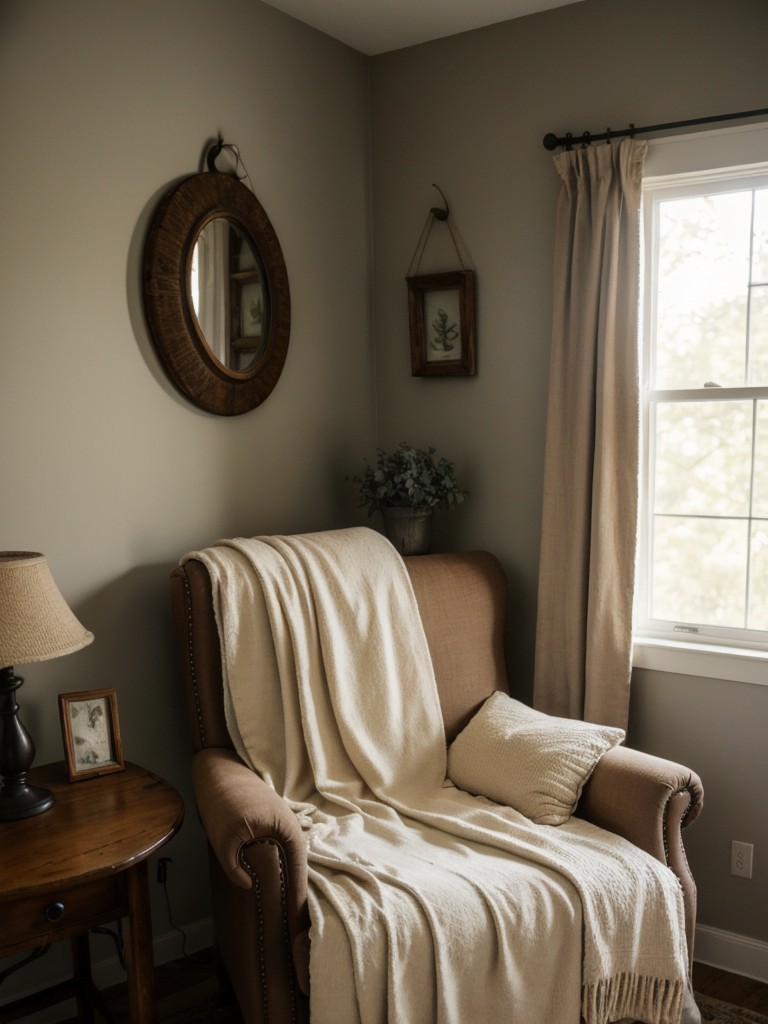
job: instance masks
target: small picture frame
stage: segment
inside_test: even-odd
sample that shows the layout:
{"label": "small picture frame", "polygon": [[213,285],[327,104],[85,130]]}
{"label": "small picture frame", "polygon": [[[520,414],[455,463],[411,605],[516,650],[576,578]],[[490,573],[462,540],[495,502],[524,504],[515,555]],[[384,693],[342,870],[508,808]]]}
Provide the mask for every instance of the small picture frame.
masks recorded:
{"label": "small picture frame", "polygon": [[476,372],[475,287],[474,271],[469,270],[451,272],[406,278],[408,286],[412,376],[474,376]]}
{"label": "small picture frame", "polygon": [[59,694],[59,707],[67,770],[71,783],[125,769],[118,717],[116,690],[108,688]]}

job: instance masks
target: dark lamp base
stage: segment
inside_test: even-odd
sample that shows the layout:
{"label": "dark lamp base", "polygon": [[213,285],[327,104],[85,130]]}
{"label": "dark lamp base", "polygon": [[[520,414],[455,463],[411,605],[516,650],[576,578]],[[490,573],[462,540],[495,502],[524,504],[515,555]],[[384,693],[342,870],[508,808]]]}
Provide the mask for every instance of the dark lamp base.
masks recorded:
{"label": "dark lamp base", "polygon": [[0,791],[0,821],[11,821],[35,816],[49,810],[54,805],[54,796],[49,790],[24,783],[18,786],[6,785]]}
{"label": "dark lamp base", "polygon": [[54,798],[51,792],[46,789],[28,785],[27,774],[32,764],[35,752],[34,743],[18,717],[19,707],[15,699],[16,692],[24,680],[14,675],[12,666],[0,669],[0,776],[2,780],[0,787],[0,822],[28,818],[45,812],[53,806]]}

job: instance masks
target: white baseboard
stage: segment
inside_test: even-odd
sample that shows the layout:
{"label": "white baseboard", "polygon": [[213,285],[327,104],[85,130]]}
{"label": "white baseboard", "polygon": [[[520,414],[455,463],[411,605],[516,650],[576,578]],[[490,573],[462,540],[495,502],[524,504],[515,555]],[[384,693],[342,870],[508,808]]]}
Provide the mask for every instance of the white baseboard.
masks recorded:
{"label": "white baseboard", "polygon": [[694,952],[694,960],[707,965],[745,976],[768,984],[768,943],[748,937],[703,925],[698,925],[696,929]]}
{"label": "white baseboard", "polygon": [[[178,931],[171,931],[156,937],[153,942],[154,960],[156,966],[182,957],[184,950],[190,954],[212,946],[212,923],[210,918],[184,927],[186,942]],[[92,977],[98,988],[105,989],[124,981],[126,975],[116,955],[102,960],[92,962]],[[55,1024],[73,1017],[77,1013],[75,1001],[70,999],[24,1018],[25,1024]],[[71,975],[46,978],[44,985],[54,985],[68,979]],[[20,993],[13,998],[20,998],[39,990],[35,988]]]}

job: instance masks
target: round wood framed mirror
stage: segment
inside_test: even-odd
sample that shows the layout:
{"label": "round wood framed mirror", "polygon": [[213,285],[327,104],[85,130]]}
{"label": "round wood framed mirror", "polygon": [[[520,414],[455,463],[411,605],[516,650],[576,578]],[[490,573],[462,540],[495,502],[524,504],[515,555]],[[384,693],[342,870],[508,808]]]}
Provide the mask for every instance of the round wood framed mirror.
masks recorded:
{"label": "round wood framed mirror", "polygon": [[195,405],[216,415],[239,415],[260,405],[274,389],[285,363],[290,335],[290,291],[282,250],[268,216],[252,192],[229,174],[212,171],[192,176],[171,190],[162,200],[153,218],[144,251],[143,293],[146,316],[154,344],[171,381]]}

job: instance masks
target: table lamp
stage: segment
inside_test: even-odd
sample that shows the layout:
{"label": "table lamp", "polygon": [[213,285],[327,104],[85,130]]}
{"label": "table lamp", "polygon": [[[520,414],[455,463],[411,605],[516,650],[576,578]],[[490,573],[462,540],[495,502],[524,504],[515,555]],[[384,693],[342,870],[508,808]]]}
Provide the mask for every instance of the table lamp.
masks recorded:
{"label": "table lamp", "polygon": [[19,719],[16,692],[24,680],[14,675],[13,666],[47,660],[77,651],[93,641],[93,634],[84,628],[71,611],[57,587],[44,556],[34,552],[0,552],[0,775],[3,781],[0,787],[0,822],[34,816],[50,809],[55,799],[51,791],[27,784],[27,774],[34,758],[35,748],[31,738]]}

